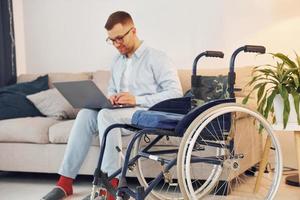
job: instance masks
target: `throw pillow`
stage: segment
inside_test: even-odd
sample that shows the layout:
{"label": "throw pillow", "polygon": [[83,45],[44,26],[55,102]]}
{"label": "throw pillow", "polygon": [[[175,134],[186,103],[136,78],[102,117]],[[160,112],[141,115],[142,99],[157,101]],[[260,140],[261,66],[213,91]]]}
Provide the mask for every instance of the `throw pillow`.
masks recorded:
{"label": "throw pillow", "polygon": [[71,119],[76,117],[76,111],[69,103],[61,94],[56,88],[55,88],[44,91],[35,94],[29,95],[27,97],[36,107],[41,113],[49,117],[52,117],[58,119]]}
{"label": "throw pillow", "polygon": [[20,83],[0,88],[0,120],[7,119],[22,117],[27,117],[44,116],[26,97],[26,95],[31,94],[45,90],[49,89],[48,84],[48,75],[39,77],[33,81],[24,83]]}
{"label": "throw pillow", "polygon": [[0,92],[0,120],[15,118],[24,117],[28,117],[43,116],[35,106],[27,99],[25,95],[20,93],[8,91],[4,91]]}
{"label": "throw pillow", "polygon": [[27,95],[33,94],[41,91],[49,89],[48,82],[49,80],[48,75],[44,75],[46,76],[41,76],[34,80],[30,82],[20,83],[0,88],[0,92],[7,91],[16,92],[21,93]]}

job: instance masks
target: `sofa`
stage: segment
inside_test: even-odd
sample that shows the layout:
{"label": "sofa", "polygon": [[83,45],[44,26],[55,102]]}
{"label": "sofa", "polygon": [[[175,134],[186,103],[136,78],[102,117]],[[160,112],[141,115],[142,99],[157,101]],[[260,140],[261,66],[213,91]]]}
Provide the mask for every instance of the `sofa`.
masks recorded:
{"label": "sofa", "polygon": [[[0,171],[34,172],[45,173],[57,173],[64,154],[68,138],[74,119],[64,120],[59,120],[48,117],[27,117],[11,119],[0,120]],[[53,87],[53,82],[87,80],[93,80],[100,89],[105,93],[110,74],[108,70],[102,70],[94,72],[72,73],[49,73],[49,88]],[[236,82],[235,87],[241,90],[235,93],[238,104],[249,91],[245,86],[249,80],[251,75],[251,67],[241,67],[236,69]],[[93,174],[98,159],[99,149],[99,140],[95,138],[84,163],[78,174]],[[190,80],[191,72],[190,68],[178,69],[178,72],[184,93],[190,88]],[[250,167],[259,161],[260,154],[261,150],[260,145],[257,143],[253,145],[253,154],[246,167]],[[228,69],[202,69],[199,73],[205,75],[228,74]],[[33,80],[42,74],[22,74],[16,79],[19,83]],[[123,136],[123,148],[125,148],[131,137],[129,136]],[[244,122],[240,122],[240,128],[245,129]],[[145,176],[151,176],[151,169]]]}

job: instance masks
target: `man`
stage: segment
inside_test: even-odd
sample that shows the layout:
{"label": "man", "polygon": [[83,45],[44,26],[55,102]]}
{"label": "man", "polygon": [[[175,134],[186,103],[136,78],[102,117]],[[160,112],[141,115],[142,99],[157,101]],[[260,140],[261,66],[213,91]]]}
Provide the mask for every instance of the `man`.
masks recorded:
{"label": "man", "polygon": [[[182,96],[182,89],[175,69],[168,58],[165,54],[149,47],[137,37],[137,32],[132,19],[128,13],[122,11],[118,11],[110,15],[105,25],[108,35],[107,42],[113,45],[120,53],[114,58],[111,66],[112,76],[108,88],[108,92],[109,100],[114,104],[138,104],[139,107],[118,109],[103,109],[98,112],[94,110],[83,109],[79,112],[72,128],[62,164],[59,171],[60,177],[55,188],[44,197],[45,200],[57,200],[73,194],[72,184],[87,154],[93,138],[98,130],[100,141],[106,128],[111,125],[117,123],[130,123],[133,113],[139,109],[146,109],[159,102],[166,99]],[[114,148],[118,145],[121,149],[121,133],[119,129],[113,129],[108,136],[103,159],[102,170],[110,175],[121,166],[120,153]],[[115,177],[112,181],[113,186],[117,186],[118,181]]]}

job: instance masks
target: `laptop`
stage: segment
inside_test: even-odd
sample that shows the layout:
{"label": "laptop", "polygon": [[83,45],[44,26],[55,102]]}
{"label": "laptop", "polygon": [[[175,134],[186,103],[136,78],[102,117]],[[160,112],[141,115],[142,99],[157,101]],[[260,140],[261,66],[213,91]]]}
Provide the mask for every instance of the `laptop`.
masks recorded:
{"label": "laptop", "polygon": [[57,89],[66,99],[74,108],[80,108],[97,109],[107,108],[111,109],[124,108],[128,108],[138,106],[136,105],[120,105],[122,104],[116,105],[112,105],[110,101],[103,93],[95,84],[93,81],[89,80],[85,80],[83,81],[61,82],[52,83]]}

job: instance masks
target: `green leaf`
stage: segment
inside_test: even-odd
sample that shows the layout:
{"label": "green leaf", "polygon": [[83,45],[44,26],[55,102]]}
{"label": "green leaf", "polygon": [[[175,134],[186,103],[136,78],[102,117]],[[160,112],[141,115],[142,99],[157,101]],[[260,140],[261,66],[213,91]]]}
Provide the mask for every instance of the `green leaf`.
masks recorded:
{"label": "green leaf", "polygon": [[270,111],[272,107],[274,99],[277,94],[277,92],[278,91],[274,90],[273,91],[269,97],[267,99],[267,104],[265,109],[264,112],[263,116],[267,119]]}
{"label": "green leaf", "polygon": [[278,79],[278,74],[277,74],[271,69],[259,69],[255,71],[258,71],[256,72],[264,76],[270,76],[275,78]]}
{"label": "green leaf", "polygon": [[283,99],[284,106],[283,109],[283,123],[285,129],[286,127],[289,116],[290,112],[290,105],[288,97],[288,92],[286,88],[284,87],[282,87],[282,92],[280,92],[280,94]]}
{"label": "green leaf", "polygon": [[282,76],[285,78],[289,77],[289,75],[290,75],[294,74],[292,73],[298,70],[295,68],[291,68],[293,69],[289,69],[284,72]]}
{"label": "green leaf", "polygon": [[296,56],[296,60],[298,65],[298,68],[300,68],[300,58],[296,52],[295,51]]}
{"label": "green leaf", "polygon": [[[251,93],[261,87],[261,85],[266,84],[264,83],[257,83],[252,89],[249,93],[248,96],[251,94],[253,94]],[[247,103],[249,97],[245,100]]]}
{"label": "green leaf", "polygon": [[300,68],[300,58],[296,52],[295,51],[296,56],[296,60],[298,65],[298,72]]}
{"label": "green leaf", "polygon": [[261,85],[258,90],[257,95],[257,103],[260,102],[261,99],[264,93],[265,89],[266,83],[265,83]]}
{"label": "green leaf", "polygon": [[284,54],[280,53],[275,53],[277,54],[271,54],[274,56],[280,59],[289,66],[293,68],[297,68],[297,65],[291,60],[286,56]]}
{"label": "green leaf", "polygon": [[296,52],[295,53],[296,57],[296,61],[298,65],[298,74],[296,75],[300,76],[300,58]]}
{"label": "green leaf", "polygon": [[292,95],[294,99],[294,104],[297,115],[297,120],[299,125],[300,125],[300,121],[299,108],[300,97],[298,92],[294,90],[294,91],[291,92]]}
{"label": "green leaf", "polygon": [[300,81],[299,77],[295,74],[291,74],[292,80],[293,78],[293,82],[295,85],[297,89],[300,85],[299,81]]}
{"label": "green leaf", "polygon": [[242,104],[246,104],[247,103],[251,93],[250,93],[243,99]]}
{"label": "green leaf", "polygon": [[266,98],[267,100],[266,95],[267,95],[266,93],[258,105],[258,109],[257,107],[258,112],[260,112],[263,116],[264,112],[264,108],[266,103]]}
{"label": "green leaf", "polygon": [[255,81],[256,83],[257,79],[262,75],[257,75],[259,76],[254,76],[248,83],[246,86],[251,86]]}
{"label": "green leaf", "polygon": [[278,87],[278,91],[280,95],[281,94],[284,92],[282,92],[282,88],[283,88],[281,83],[279,83],[277,87]]}

